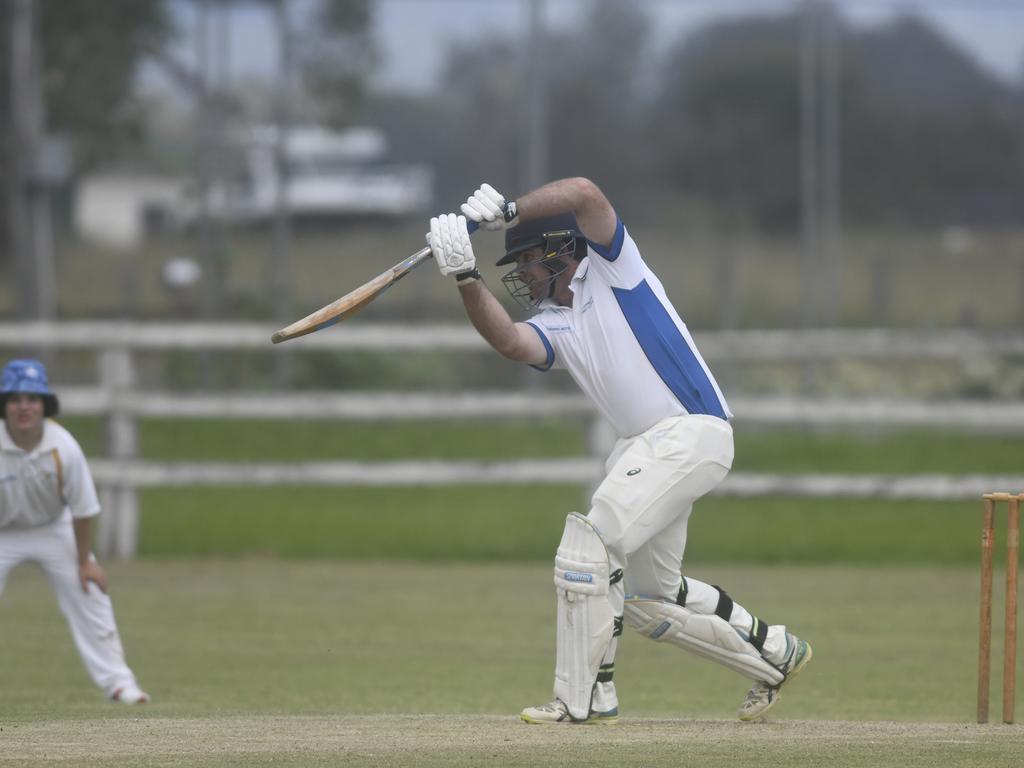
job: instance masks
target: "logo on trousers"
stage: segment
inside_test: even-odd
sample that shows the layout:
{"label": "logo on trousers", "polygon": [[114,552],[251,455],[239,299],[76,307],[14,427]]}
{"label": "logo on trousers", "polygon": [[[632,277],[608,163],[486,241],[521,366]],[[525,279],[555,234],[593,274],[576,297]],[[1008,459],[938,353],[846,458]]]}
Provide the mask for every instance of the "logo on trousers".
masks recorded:
{"label": "logo on trousers", "polygon": [[638,474],[641,472],[641,468],[634,468],[627,471],[627,476],[633,476]]}

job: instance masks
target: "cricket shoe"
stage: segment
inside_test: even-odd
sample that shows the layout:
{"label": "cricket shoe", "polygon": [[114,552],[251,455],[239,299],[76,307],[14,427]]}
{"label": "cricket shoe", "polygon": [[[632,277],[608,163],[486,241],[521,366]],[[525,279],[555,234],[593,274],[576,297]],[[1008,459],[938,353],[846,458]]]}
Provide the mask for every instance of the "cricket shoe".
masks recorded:
{"label": "cricket shoe", "polygon": [[564,702],[556,698],[553,702],[536,707],[529,707],[524,709],[520,716],[523,721],[532,724],[569,724],[580,725],[611,724],[618,721],[618,711],[617,707],[605,712],[597,712],[591,711],[588,717],[582,720],[573,718]]}
{"label": "cricket shoe", "polygon": [[779,668],[785,677],[778,685],[772,685],[763,681],[756,682],[748,692],[738,712],[740,721],[752,721],[764,716],[775,704],[779,699],[782,687],[799,674],[812,658],[812,647],[806,642],[787,632],[786,637],[789,650],[785,661]]}
{"label": "cricket shoe", "polygon": [[130,684],[117,688],[110,696],[111,701],[132,705],[149,703],[150,699],[149,695],[135,685]]}

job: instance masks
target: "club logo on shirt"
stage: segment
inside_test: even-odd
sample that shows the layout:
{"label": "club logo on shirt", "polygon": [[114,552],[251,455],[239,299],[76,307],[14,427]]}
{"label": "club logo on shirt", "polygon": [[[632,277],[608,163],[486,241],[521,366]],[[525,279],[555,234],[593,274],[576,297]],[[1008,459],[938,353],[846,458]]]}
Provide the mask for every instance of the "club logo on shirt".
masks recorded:
{"label": "club logo on shirt", "polygon": [[627,471],[627,476],[633,476],[638,474],[641,472],[641,468],[634,468]]}

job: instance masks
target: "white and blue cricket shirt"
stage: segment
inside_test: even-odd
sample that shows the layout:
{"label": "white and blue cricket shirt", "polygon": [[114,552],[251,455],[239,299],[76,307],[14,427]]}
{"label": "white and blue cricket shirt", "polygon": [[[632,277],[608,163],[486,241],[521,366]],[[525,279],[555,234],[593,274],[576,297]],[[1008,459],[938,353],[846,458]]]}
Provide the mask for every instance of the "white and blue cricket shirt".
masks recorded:
{"label": "white and blue cricket shirt", "polygon": [[660,281],[644,262],[636,246],[619,219],[611,246],[606,249],[592,241],[569,286],[574,295],[572,307],[549,306],[527,321],[539,334],[548,352],[547,362],[539,370],[566,369],[622,438],[637,435],[666,418],[688,414],[705,414],[728,420],[732,416],[725,399],[685,325],[667,297]]}

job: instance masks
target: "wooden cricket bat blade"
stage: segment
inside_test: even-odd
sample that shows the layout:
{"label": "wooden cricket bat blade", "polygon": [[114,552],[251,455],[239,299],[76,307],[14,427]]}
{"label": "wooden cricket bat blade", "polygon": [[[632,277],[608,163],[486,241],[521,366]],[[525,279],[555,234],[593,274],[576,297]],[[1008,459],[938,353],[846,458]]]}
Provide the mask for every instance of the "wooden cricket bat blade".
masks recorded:
{"label": "wooden cricket bat blade", "polygon": [[275,332],[270,339],[275,344],[312,333],[335,324],[353,315],[371,302],[395,280],[394,271],[389,269],[372,280],[329,304],[290,325]]}
{"label": "wooden cricket bat blade", "polygon": [[[420,265],[432,259],[431,248],[427,246],[406,258],[377,277],[326,306],[298,321],[274,333],[270,340],[275,344],[323,329],[350,317],[377,298],[381,293]],[[476,221],[466,226],[471,233],[477,229]]]}

